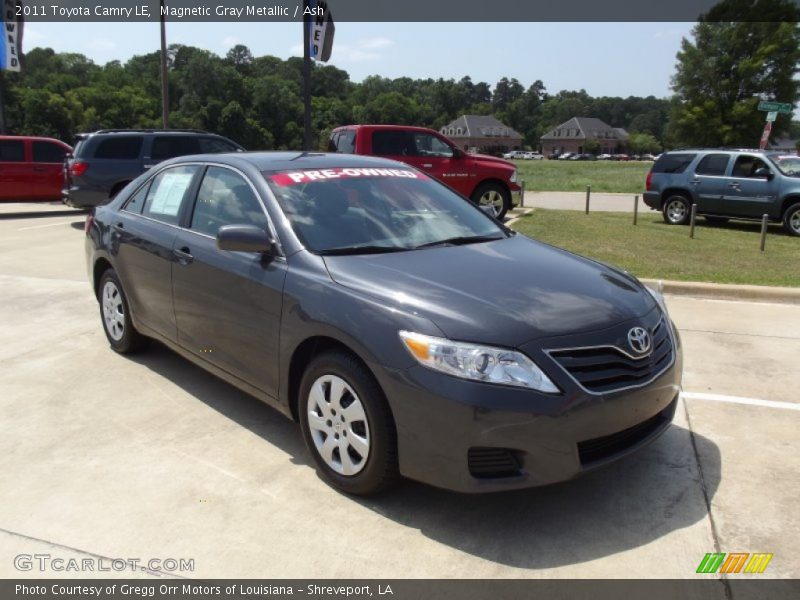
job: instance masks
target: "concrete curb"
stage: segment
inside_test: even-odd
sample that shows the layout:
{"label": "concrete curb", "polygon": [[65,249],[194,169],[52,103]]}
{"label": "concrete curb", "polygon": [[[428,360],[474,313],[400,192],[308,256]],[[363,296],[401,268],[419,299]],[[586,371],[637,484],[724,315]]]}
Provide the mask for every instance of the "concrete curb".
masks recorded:
{"label": "concrete curb", "polygon": [[[722,300],[739,300],[761,302],[800,304],[800,288],[721,284],[698,282],[662,281],[664,293]],[[658,285],[658,280],[648,279],[642,279],[641,281],[654,287]]]}

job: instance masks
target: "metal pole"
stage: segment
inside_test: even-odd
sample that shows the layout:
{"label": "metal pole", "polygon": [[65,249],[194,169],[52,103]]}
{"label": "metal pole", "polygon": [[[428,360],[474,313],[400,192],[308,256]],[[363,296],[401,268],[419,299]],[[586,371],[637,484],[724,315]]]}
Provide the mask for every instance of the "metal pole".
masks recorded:
{"label": "metal pole", "polygon": [[169,128],[169,101],[168,82],[167,59],[166,30],[164,9],[164,0],[160,0],[161,9],[160,14],[160,41],[161,47],[160,60],[161,93],[162,115],[162,126],[165,130]]}
{"label": "metal pole", "polygon": [[525,190],[525,180],[521,180],[521,189],[520,206],[524,208]]}
{"label": "metal pole", "polygon": [[589,215],[590,206],[590,202],[591,186],[587,184],[586,189],[586,195],[585,210],[585,214]]}
{"label": "metal pole", "polygon": [[762,221],[760,243],[760,251],[763,252],[765,251],[765,247],[767,232],[769,215],[765,213],[762,217]]}
{"label": "metal pole", "polygon": [[639,196],[635,194],[634,201],[634,210],[633,225],[636,226],[638,221],[638,206]]}
{"label": "metal pole", "polygon": [[4,75],[2,70],[0,70],[0,135],[6,135],[7,133],[5,116],[4,97],[3,91],[4,79]]}
{"label": "metal pole", "polygon": [[693,203],[691,207],[690,228],[690,238],[694,238],[695,225],[696,215],[696,204]]}
{"label": "metal pole", "polygon": [[304,15],[303,20],[303,38],[304,42],[303,67],[303,93],[304,111],[303,124],[304,128],[303,141],[303,151],[310,151],[312,148],[311,117],[311,70],[310,47],[310,35],[311,15],[309,14],[309,0],[303,0]]}

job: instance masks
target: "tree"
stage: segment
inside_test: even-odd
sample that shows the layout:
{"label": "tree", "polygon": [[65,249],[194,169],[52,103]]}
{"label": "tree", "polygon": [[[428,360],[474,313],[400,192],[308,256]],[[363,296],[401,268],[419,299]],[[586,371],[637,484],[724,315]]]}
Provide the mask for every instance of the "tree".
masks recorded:
{"label": "tree", "polygon": [[652,153],[657,153],[661,151],[661,146],[658,140],[650,133],[639,132],[637,133],[631,133],[628,142],[629,149],[635,154]]}
{"label": "tree", "polygon": [[[795,79],[800,59],[800,10],[792,0],[723,0],[701,19],[692,31],[695,41],[683,40],[672,85],[675,96],[668,127],[670,138],[675,144],[717,146],[752,146],[757,143],[764,125],[764,114],[756,109],[760,99],[796,103],[800,97],[800,83]],[[779,135],[788,129],[789,119],[782,116],[773,125],[773,135]]]}

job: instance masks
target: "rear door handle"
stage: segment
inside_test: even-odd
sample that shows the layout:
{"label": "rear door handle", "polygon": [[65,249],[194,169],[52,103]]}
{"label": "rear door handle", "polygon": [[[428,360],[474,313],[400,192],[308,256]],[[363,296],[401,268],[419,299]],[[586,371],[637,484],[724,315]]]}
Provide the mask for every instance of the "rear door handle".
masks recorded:
{"label": "rear door handle", "polygon": [[697,185],[701,183],[701,180],[700,180],[696,178],[694,179],[693,179],[689,182],[693,185]]}
{"label": "rear door handle", "polygon": [[738,182],[731,182],[729,185],[729,187],[734,188],[738,188],[740,187],[740,183]]}
{"label": "rear door handle", "polygon": [[177,259],[180,264],[187,265],[193,261],[193,256],[189,248],[185,246],[179,249],[174,249],[173,252]]}
{"label": "rear door handle", "polygon": [[112,226],[115,230],[119,231],[123,231],[124,229],[124,225],[122,222],[118,222],[112,225]]}
{"label": "rear door handle", "polygon": [[422,164],[423,168],[431,168],[434,166],[431,164]]}

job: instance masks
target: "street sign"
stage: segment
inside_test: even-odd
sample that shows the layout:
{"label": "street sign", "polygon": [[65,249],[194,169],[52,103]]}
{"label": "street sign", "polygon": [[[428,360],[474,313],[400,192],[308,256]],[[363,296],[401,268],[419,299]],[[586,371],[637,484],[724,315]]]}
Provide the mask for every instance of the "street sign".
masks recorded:
{"label": "street sign", "polygon": [[787,114],[792,112],[793,105],[789,103],[784,103],[764,101],[760,101],[758,105],[758,110],[762,111],[771,112],[775,112]]}
{"label": "street sign", "polygon": [[778,113],[777,111],[767,112],[766,121],[769,122],[773,122],[776,120]]}

